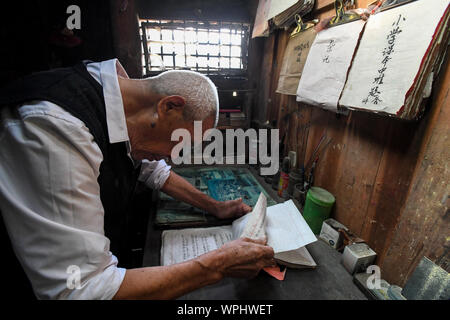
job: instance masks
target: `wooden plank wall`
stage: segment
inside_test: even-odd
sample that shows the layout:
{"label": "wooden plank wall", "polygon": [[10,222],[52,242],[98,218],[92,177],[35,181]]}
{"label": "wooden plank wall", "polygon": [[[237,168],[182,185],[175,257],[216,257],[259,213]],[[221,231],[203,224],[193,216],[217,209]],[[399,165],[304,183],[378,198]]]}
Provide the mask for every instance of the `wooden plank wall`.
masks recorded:
{"label": "wooden plank wall", "polygon": [[[377,263],[381,268],[383,278],[392,283],[402,285],[424,254],[448,270],[449,264],[448,249],[450,242],[448,216],[448,210],[449,152],[444,150],[450,150],[448,140],[450,108],[448,99],[449,71],[448,67],[444,69],[435,85],[434,94],[429,103],[428,111],[420,122],[405,122],[359,112],[352,112],[347,116],[339,116],[331,112],[295,102],[295,97],[275,93],[284,51],[290,35],[287,31],[278,30],[271,34],[265,41],[257,104],[258,108],[254,112],[254,119],[263,122],[277,123],[281,137],[288,130],[287,142],[288,148],[284,151],[297,150],[301,160],[302,140],[302,131],[292,126],[298,117],[300,125],[310,124],[304,158],[308,159],[324,132],[334,139],[319,161],[314,184],[325,188],[337,196],[332,216],[347,226],[366,241],[378,254]],[[314,17],[325,18],[334,15],[333,1],[318,0]],[[371,1],[357,1],[361,8]]]}
{"label": "wooden plank wall", "polygon": [[141,42],[139,36],[139,30],[136,0],[123,1],[115,0],[110,0],[110,11],[112,23],[111,24],[112,30],[114,51],[117,57],[128,74],[132,78],[142,78],[141,55]]}

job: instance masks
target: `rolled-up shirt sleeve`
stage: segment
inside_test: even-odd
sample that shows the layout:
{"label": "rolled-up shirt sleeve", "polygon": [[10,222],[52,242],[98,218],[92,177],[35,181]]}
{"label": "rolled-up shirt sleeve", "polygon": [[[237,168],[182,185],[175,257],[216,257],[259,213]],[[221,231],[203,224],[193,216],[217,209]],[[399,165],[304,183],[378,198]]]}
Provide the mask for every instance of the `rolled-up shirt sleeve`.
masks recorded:
{"label": "rolled-up shirt sleeve", "polygon": [[170,174],[171,165],[170,167],[167,163],[163,160],[155,161],[146,160],[146,159],[142,161],[140,174],[138,180],[145,183],[149,188],[156,189],[161,189],[164,185]]}
{"label": "rolled-up shirt sleeve", "polygon": [[0,155],[0,209],[15,253],[30,281],[38,299],[112,299],[119,289],[125,276],[126,270],[118,267],[118,260],[110,250],[110,241],[104,234],[104,211],[100,198],[100,188],[97,180],[102,154],[89,131],[82,122],[69,115],[57,106],[50,108],[42,104],[38,105],[21,107],[19,119],[12,115],[9,121],[5,109],[0,137],[2,148]]}

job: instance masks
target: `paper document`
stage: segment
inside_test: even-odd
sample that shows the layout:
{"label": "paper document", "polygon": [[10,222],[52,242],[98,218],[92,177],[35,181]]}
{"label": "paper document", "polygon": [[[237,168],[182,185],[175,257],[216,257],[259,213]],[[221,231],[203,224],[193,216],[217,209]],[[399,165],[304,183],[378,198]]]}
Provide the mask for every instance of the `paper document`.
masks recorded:
{"label": "paper document", "polygon": [[271,3],[270,9],[269,9],[267,18],[270,19],[288,9],[299,1],[300,0],[272,0]]}
{"label": "paper document", "polygon": [[286,47],[284,55],[276,92],[278,93],[290,95],[296,95],[297,89],[308,54],[312,44],[317,34],[314,28],[310,28],[289,39],[289,41]]}
{"label": "paper document", "polygon": [[269,35],[269,26],[268,21],[271,19],[277,27],[289,27],[294,21],[293,17],[296,13],[302,16],[311,11],[314,5],[314,0],[259,0],[255,21],[252,34],[252,38]]}
{"label": "paper document", "polygon": [[231,226],[204,228],[194,228],[178,230],[167,230],[162,233],[161,265],[169,265],[189,260],[207,252],[217,249],[225,243],[240,237],[246,237],[257,239],[267,238],[267,244],[274,249],[275,257],[279,262],[293,267],[316,266],[312,257],[304,246],[317,240],[316,238],[292,200],[266,208],[266,198],[262,192],[252,212],[234,221]]}
{"label": "paper document", "polygon": [[[240,218],[241,219],[246,220],[241,222],[238,221],[234,223],[233,236],[235,239],[241,237],[246,237],[252,239],[262,240],[266,239],[266,220],[267,200],[265,196],[261,193],[257,202],[257,203],[251,213]],[[241,231],[239,227],[243,226],[244,230]]]}
{"label": "paper document", "polygon": [[388,10],[379,13],[370,17],[368,21],[352,66],[339,104],[349,109],[359,109],[399,116],[406,119],[411,119],[416,116],[417,108],[416,103],[420,104],[423,97],[429,94],[432,79],[430,75],[432,68],[429,59],[433,59],[435,45],[439,42],[439,30],[448,33],[448,19],[443,19],[449,4],[449,0],[435,0],[431,1],[417,1]]}
{"label": "paper document", "polygon": [[365,23],[364,21],[360,20],[352,22],[326,29],[318,33],[309,52],[297,90],[297,101],[321,107],[332,111],[337,112],[338,101],[344,87],[345,82],[357,44]]}

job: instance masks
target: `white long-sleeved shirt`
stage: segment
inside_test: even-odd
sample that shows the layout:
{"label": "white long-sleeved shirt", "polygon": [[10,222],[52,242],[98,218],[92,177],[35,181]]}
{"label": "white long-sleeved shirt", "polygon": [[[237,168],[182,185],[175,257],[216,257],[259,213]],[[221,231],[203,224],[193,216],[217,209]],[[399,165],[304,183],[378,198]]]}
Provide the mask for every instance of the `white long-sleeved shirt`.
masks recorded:
{"label": "white long-sleeved shirt", "polygon": [[[120,287],[125,274],[125,269],[117,267],[118,260],[109,249],[110,241],[104,234],[104,211],[100,198],[100,188],[97,180],[103,156],[93,137],[83,122],[50,101],[32,101],[13,110],[6,108],[0,113],[0,209],[15,252],[33,286],[34,292],[39,299],[111,299]],[[88,64],[87,68],[90,74],[102,85],[106,108],[106,118],[110,143],[125,142],[131,152],[118,76],[129,77],[116,58],[108,61]],[[157,161],[143,160],[139,179],[154,189],[162,188],[170,173],[170,167],[163,160]],[[80,289],[71,289],[75,284],[78,270],[80,271]]]}

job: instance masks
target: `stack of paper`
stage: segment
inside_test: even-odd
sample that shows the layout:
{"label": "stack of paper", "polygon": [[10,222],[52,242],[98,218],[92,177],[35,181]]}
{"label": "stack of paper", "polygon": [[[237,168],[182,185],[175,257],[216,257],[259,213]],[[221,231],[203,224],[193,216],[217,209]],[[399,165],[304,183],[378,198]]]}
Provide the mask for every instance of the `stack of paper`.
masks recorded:
{"label": "stack of paper", "polygon": [[296,13],[302,16],[310,12],[314,5],[314,0],[259,0],[254,26],[252,34],[252,38],[263,36],[268,36],[269,32],[269,26],[268,22],[271,18],[275,25],[279,28],[288,26],[296,21],[293,18]]}
{"label": "stack of paper", "polygon": [[288,27],[295,21],[294,18],[295,14],[302,16],[308,13],[313,9],[315,0],[305,0],[301,1],[295,0],[279,0],[278,3],[285,2],[291,4],[291,6],[279,13],[273,16],[273,21],[274,25],[280,28]]}
{"label": "stack of paper", "polygon": [[297,101],[321,107],[338,113],[338,103],[359,39],[365,24],[363,20],[352,22],[326,29],[318,33],[310,49],[297,90]]}
{"label": "stack of paper", "polygon": [[430,95],[433,77],[437,72],[441,64],[444,53],[448,44],[449,32],[449,0],[440,0],[426,1],[422,0],[413,2],[381,12],[369,18],[339,103],[340,108],[355,109],[378,113],[409,120],[416,119],[422,114],[424,107],[423,98]]}
{"label": "stack of paper", "polygon": [[241,112],[238,112],[234,113],[230,113],[230,125],[237,125],[235,126],[243,125],[245,122],[246,118],[245,113]]}

